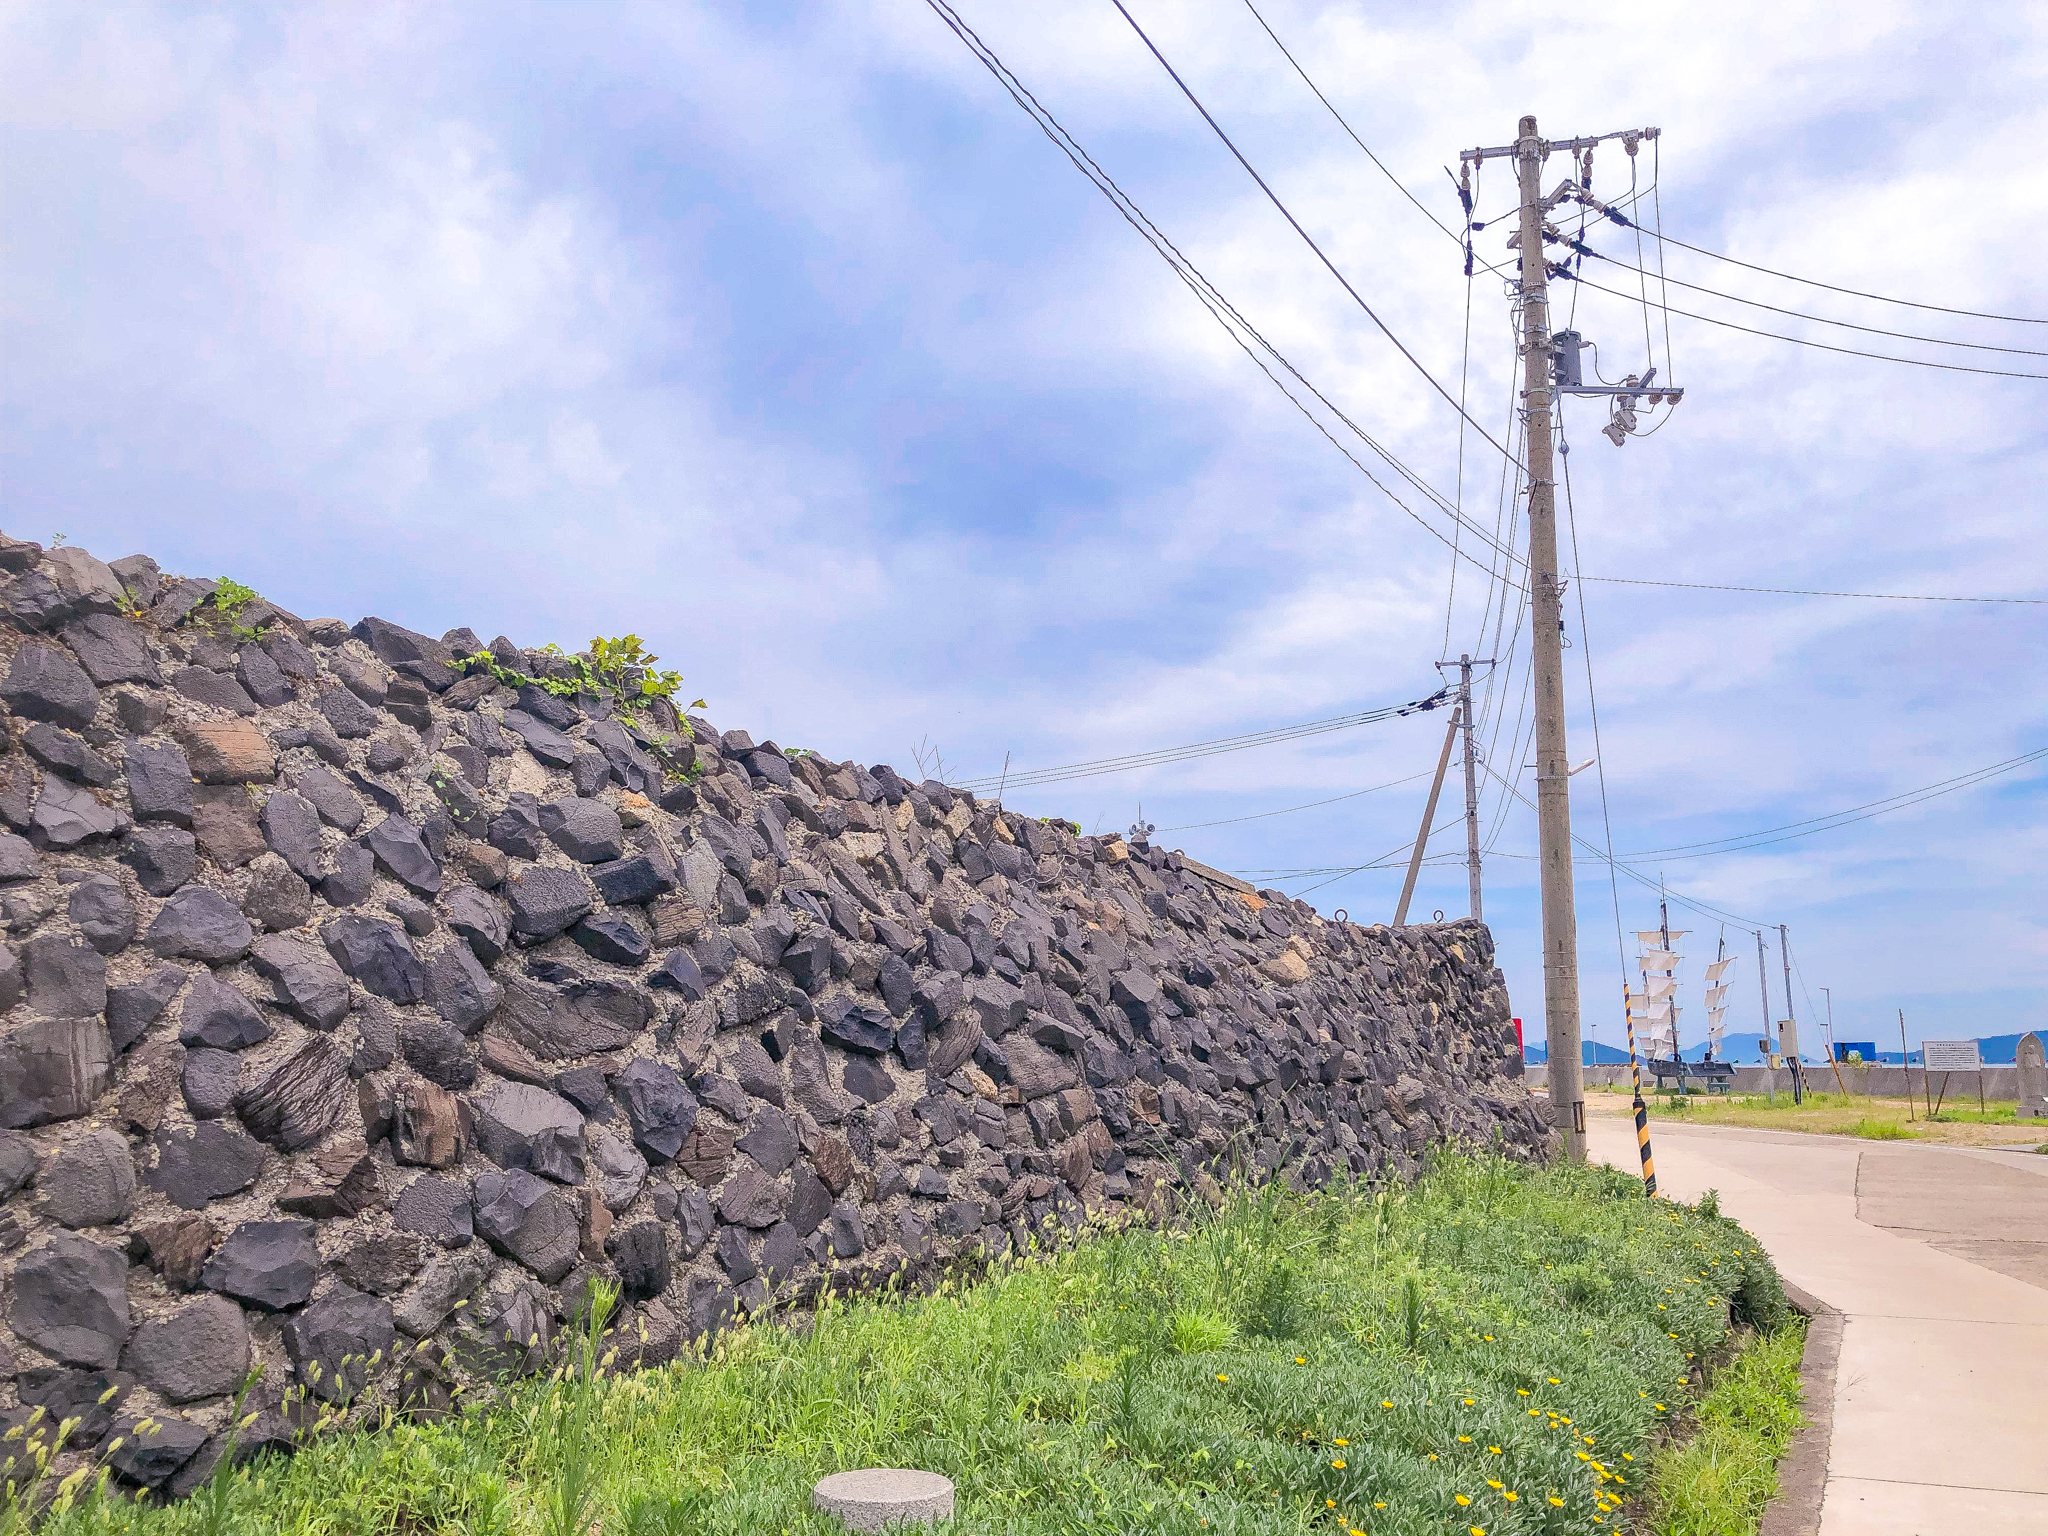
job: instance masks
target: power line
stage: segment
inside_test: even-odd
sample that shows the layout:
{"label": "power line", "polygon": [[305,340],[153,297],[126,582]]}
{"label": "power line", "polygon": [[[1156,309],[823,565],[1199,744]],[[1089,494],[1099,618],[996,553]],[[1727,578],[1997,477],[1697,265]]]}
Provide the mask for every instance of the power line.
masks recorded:
{"label": "power line", "polygon": [[[2016,348],[1905,333],[1801,312],[1723,292],[1660,274],[1660,281],[1714,297],[1810,322],[1920,343],[2033,357],[2048,357],[2048,350]],[[1587,247],[1582,248],[1596,259],[1626,270],[1633,270],[1628,263]]]}
{"label": "power line", "polygon": [[1202,829],[1234,824],[1288,814],[1341,802],[1430,776],[1429,769],[1387,783],[1302,805],[1216,821],[1154,829],[1160,833]]}
{"label": "power line", "polygon": [[[929,6],[1004,88],[1013,100],[1169,265],[1182,282],[1277,390],[1321,432],[1370,483],[1433,537],[1476,566],[1480,563],[1427,523],[1339,441],[1325,423],[1292,394],[1245,340],[1247,336],[1406,482],[1457,523],[1462,513],[1340,408],[1275,347],[1159,228],[945,0],[926,0]],[[1472,526],[1475,536],[1486,542],[1485,531]],[[1498,550],[1512,563],[1517,559],[1510,550]]]}
{"label": "power line", "polygon": [[2048,748],[2041,748],[2006,761],[1851,808],[1784,825],[1691,844],[1631,852],[1622,856],[1631,858],[1664,857],[1687,859],[1736,852],[1829,831],[1981,784],[2048,757]]}
{"label": "power line", "polygon": [[1319,735],[1432,710],[1445,703],[1451,691],[1446,687],[1421,699],[1327,719],[1146,752],[1001,775],[989,775],[958,781],[954,787],[975,790],[1004,781],[1010,786],[1027,787],[1158,766]]}
{"label": "power line", "polygon": [[1753,335],[1847,355],[1939,370],[1997,377],[2048,380],[2048,375],[2008,370],[1999,370],[1880,354],[1767,331],[1665,305],[1610,289],[1581,277],[1571,279],[1590,288],[1628,301],[1667,309],[1669,313]]}
{"label": "power line", "polygon": [[1766,275],[1847,295],[1900,306],[1966,317],[2022,324],[2048,325],[2048,319],[2003,315],[1893,298],[1781,272],[1702,248],[1672,236],[1660,234],[1658,238],[1662,241],[1710,258]]}
{"label": "power line", "polygon": [[1512,454],[1480,426],[1405,346],[1351,284],[1268,185],[1144,31],[1121,0],[1111,0],[1137,35],[1228,149],[1352,299],[1432,388],[1500,453],[1512,458]]}
{"label": "power line", "polygon": [[1740,592],[1773,595],[1792,595],[1925,602],[1946,602],[1972,604],[2048,605],[2048,599],[2023,597],[1960,596],[1775,588],[1597,576],[1580,573],[1571,578],[1578,581],[1701,590]]}

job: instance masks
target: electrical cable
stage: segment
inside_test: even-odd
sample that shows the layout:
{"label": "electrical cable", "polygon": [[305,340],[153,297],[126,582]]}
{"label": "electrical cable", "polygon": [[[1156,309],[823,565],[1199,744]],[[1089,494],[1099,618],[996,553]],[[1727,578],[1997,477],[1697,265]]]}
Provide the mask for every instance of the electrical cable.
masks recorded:
{"label": "electrical cable", "polygon": [[1430,769],[1397,780],[1307,804],[1204,823],[1190,824],[1153,829],[1161,833],[1203,829],[1278,816],[1337,803],[1408,783],[1430,775]]}
{"label": "electrical cable", "polygon": [[2041,748],[2006,761],[1861,805],[1794,823],[1690,844],[1625,853],[1624,858],[1662,857],[1673,861],[1736,853],[1833,830],[1974,787],[2048,757],[2048,748]]}
{"label": "electrical cable", "polygon": [[1145,32],[1121,0],[1111,0],[1133,30],[1227,148],[1352,299],[1425,381],[1501,454],[1509,456],[1509,450],[1487,433],[1430,373],[1362,297],[1268,185]]}
{"label": "electrical cable", "polygon": [[[1764,338],[1778,340],[1840,354],[1939,370],[1995,377],[2048,380],[2048,375],[2010,370],[1999,370],[1875,353],[1762,330],[1668,306],[1669,313]],[[1590,288],[1632,302],[1648,302],[1580,277],[1571,279]]]}
{"label": "electrical cable", "polygon": [[[1713,297],[1805,321],[1919,343],[2031,357],[2048,357],[2048,349],[2029,349],[1970,342],[1908,333],[1810,314],[1724,292],[1676,278],[1667,278],[1660,275],[1660,281]],[[1583,253],[1626,271],[1631,270],[1630,264],[1587,246]]]}
{"label": "electrical cable", "polygon": [[1597,576],[1580,573],[1571,578],[1578,581],[1701,590],[1739,592],[1773,595],[1792,595],[1883,600],[2021,605],[2048,605],[2048,598],[1985,596],[1957,596],[1775,588]]}
{"label": "electrical cable", "polygon": [[[1609,877],[1621,978],[1626,989],[1630,974],[1618,892],[1618,877],[1615,872],[1610,806],[1604,771],[1605,761],[1600,728],[1584,592],[1582,587],[1575,591],[1581,620],[1580,645],[1586,676]],[[1567,507],[1568,526],[1575,566],[1580,558],[1575,513],[1575,502],[1570,474],[1568,441],[1560,434],[1560,454]]]}
{"label": "electrical cable", "polygon": [[953,787],[974,790],[1002,783],[1021,788],[1174,763],[1320,735],[1433,710],[1446,703],[1451,691],[1447,686],[1421,699],[1321,720],[1263,730],[1186,745],[1026,771],[1013,770],[1004,775],[993,774],[957,781]]}
{"label": "electrical cable", "polygon": [[[1347,877],[1373,868],[1386,867],[1381,862],[1403,852],[1412,854],[1414,839],[1405,839],[1402,843],[1366,863],[1348,868],[1293,893],[1290,899],[1298,900],[1307,894]],[[1428,831],[1424,838],[1425,849],[1428,840],[1447,828],[1454,826],[1461,817],[1455,815]]]}
{"label": "electrical cable", "polygon": [[1966,317],[2021,324],[2048,325],[2048,319],[1997,314],[1899,299],[1798,276],[1747,262],[1691,244],[1674,236],[1662,235],[1661,240],[1697,254],[1766,275],[1847,295],[1900,306]]}
{"label": "electrical cable", "polygon": [[[1449,548],[1454,544],[1423,519],[1336,439],[1327,426],[1283,385],[1239,333],[1239,328],[1404,480],[1455,521],[1459,510],[1354,421],[1269,342],[1138,206],[945,0],[927,0],[928,5],[1006,90],[1013,100],[1154,249],[1275,387],[1389,500]],[[1484,530],[1472,529],[1483,540]],[[1501,551],[1513,563],[1512,552]]]}

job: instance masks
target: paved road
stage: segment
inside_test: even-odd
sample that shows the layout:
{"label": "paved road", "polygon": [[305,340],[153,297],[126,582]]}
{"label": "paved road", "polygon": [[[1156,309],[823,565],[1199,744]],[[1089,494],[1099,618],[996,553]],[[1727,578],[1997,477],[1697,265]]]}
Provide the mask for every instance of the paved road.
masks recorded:
{"label": "paved road", "polygon": [[[1725,1210],[1759,1236],[1789,1279],[1845,1315],[1820,1536],[2048,1536],[2048,1158],[2032,1154],[1862,1142],[1855,1139],[1661,1122],[1652,1126],[1662,1192],[1688,1201],[1715,1187]],[[1632,1171],[1638,1166],[1631,1122],[1602,1116],[1588,1121],[1592,1156]]]}

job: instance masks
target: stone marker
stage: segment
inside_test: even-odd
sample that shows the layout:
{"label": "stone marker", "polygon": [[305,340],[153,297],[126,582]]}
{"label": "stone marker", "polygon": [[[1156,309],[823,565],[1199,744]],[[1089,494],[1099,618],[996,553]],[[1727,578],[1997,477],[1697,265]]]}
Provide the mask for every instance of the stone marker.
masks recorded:
{"label": "stone marker", "polygon": [[2048,1118],[2048,1052],[2039,1033],[2030,1031],[2021,1036],[2016,1049],[2016,1071],[2018,1082],[2018,1098],[2017,1117],[2023,1119]]}
{"label": "stone marker", "polygon": [[955,1506],[952,1480],[935,1473],[901,1469],[864,1469],[833,1474],[820,1480],[814,1487],[814,1505],[824,1512],[838,1516],[850,1529],[875,1533],[896,1522],[931,1524],[951,1518]]}

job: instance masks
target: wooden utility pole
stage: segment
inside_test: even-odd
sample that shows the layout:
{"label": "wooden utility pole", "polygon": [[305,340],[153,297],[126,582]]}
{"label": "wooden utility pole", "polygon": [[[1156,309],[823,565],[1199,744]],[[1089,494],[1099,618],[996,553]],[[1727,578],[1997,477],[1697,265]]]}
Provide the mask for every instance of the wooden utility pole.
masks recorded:
{"label": "wooden utility pole", "polygon": [[1416,842],[1414,847],[1392,926],[1403,927],[1418,877],[1426,846],[1432,827],[1451,752],[1460,724],[1458,711],[1453,709]]}

